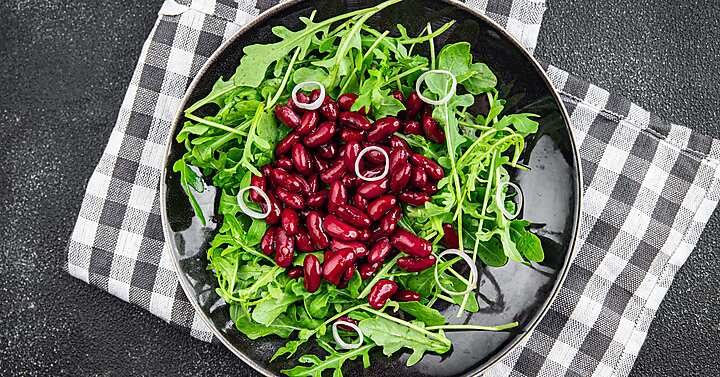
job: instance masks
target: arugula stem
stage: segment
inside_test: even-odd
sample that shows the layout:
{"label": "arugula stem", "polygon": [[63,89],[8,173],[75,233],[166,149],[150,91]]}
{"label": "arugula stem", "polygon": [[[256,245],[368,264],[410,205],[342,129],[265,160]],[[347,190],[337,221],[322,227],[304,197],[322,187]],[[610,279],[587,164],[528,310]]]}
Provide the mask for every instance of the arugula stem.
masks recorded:
{"label": "arugula stem", "polygon": [[443,300],[449,303],[454,304],[455,304],[455,302],[451,297],[443,295],[444,294],[438,294],[437,297],[438,298]]}
{"label": "arugula stem", "polygon": [[272,98],[272,99],[267,102],[266,108],[270,109],[276,104],[282,93],[284,91],[290,76],[293,71],[293,68],[297,58],[298,58],[301,48],[302,47],[297,47],[290,61],[286,72],[276,94]]}
{"label": "arugula stem", "polygon": [[428,35],[430,36],[429,40],[431,56],[431,63],[430,67],[433,71],[436,67],[436,58],[434,40],[433,32],[432,31],[432,27],[430,23],[427,24]]}
{"label": "arugula stem", "polygon": [[469,330],[492,331],[502,331],[514,328],[520,325],[517,321],[505,324],[496,326],[470,325],[449,325],[431,326],[425,328],[428,330]]}
{"label": "arugula stem", "polygon": [[445,337],[427,330],[427,329],[415,325],[411,323],[387,314],[383,312],[372,309],[366,306],[363,310],[397,323],[429,336],[434,338],[443,343],[447,345],[451,345],[450,340]]}
{"label": "arugula stem", "polygon": [[185,116],[187,118],[206,125],[231,133],[236,134],[240,136],[245,136],[248,135],[231,127],[215,122],[211,121],[201,118],[189,113],[186,113]]}
{"label": "arugula stem", "polygon": [[423,65],[418,66],[411,69],[402,73],[392,77],[385,81],[380,87],[381,88],[382,88],[392,83],[397,80],[399,80],[418,71],[423,70],[427,68],[427,66],[423,64]]}
{"label": "arugula stem", "polygon": [[[414,41],[410,44],[410,48],[408,50],[408,56],[412,56],[412,53],[415,47],[419,42],[415,41]],[[424,35],[427,30],[427,26],[425,26],[425,28],[421,31],[416,39]],[[401,41],[400,43],[402,43]]]}
{"label": "arugula stem", "polygon": [[427,27],[423,30],[423,34],[427,30],[429,34],[426,36],[417,36],[419,37],[403,40],[399,40],[399,43],[404,44],[409,44],[414,45],[418,43],[423,43],[428,40],[431,40],[436,37],[442,34],[446,31],[457,21],[453,20],[448,22],[435,31],[433,32],[431,28],[429,22]]}
{"label": "arugula stem", "polygon": [[358,295],[357,299],[361,299],[367,296],[370,292],[373,286],[381,279],[388,274],[389,270],[394,267],[397,261],[402,255],[400,254],[396,256],[391,260],[383,266],[383,267],[367,285],[363,291]]}

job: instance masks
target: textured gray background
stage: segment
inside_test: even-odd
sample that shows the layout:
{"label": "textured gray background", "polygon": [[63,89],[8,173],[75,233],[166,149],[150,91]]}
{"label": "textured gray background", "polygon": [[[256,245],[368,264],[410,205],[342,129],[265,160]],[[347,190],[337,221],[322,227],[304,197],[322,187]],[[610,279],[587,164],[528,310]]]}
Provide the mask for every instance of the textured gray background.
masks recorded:
{"label": "textured gray background", "polygon": [[[0,5],[0,255],[0,375],[250,375],[248,368],[219,346],[205,344],[192,339],[148,313],[74,279],[63,272],[64,248],[80,204],[84,188],[110,132],[144,39],[152,27],[159,1],[142,2],[81,0],[1,0]],[[576,73],[608,89],[626,93],[628,97],[666,118],[720,138],[720,114],[717,88],[720,74],[720,3],[714,0],[640,1],[614,0],[596,1],[551,0],[537,55],[546,61]],[[632,375],[636,376],[720,374],[720,301],[719,247],[720,216],[716,213],[692,256],[677,277],[652,326]]]}

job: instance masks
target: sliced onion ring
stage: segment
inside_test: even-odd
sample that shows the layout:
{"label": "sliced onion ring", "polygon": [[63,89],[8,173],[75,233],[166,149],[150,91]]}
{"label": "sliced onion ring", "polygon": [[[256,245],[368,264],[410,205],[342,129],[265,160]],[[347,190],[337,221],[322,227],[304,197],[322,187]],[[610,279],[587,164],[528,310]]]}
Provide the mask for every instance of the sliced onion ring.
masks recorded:
{"label": "sliced onion ring", "polygon": [[[272,209],[270,200],[266,193],[260,188],[256,186],[249,186],[240,190],[236,198],[238,205],[242,211],[244,213],[248,216],[255,219],[264,219],[268,217]],[[244,193],[250,190],[254,190],[263,198],[266,203],[267,210],[263,213],[258,212],[251,209],[246,205],[244,198]]]}
{"label": "sliced onion ring", "polygon": [[[383,148],[376,146],[369,146],[360,151],[355,162],[355,170],[356,176],[363,180],[368,182],[372,182],[381,180],[386,177],[389,171],[389,167],[390,161],[389,157],[387,153]],[[383,173],[375,177],[369,177],[362,174],[360,170],[360,163],[365,154],[371,151],[378,151],[384,156],[385,162]]]}
{"label": "sliced onion ring", "polygon": [[[456,249],[447,249],[438,256],[435,266],[434,273],[435,280],[442,291],[452,296],[457,295],[463,295],[475,289],[478,277],[478,270],[476,265],[472,258],[463,251]],[[450,290],[444,287],[440,282],[438,270],[438,266],[443,257],[447,255],[456,255],[462,258],[469,266],[471,270],[471,274],[469,283],[464,291],[459,292]]]}
{"label": "sliced onion ring", "polygon": [[[325,88],[320,82],[312,81],[308,81],[297,84],[294,88],[291,95],[294,102],[296,106],[302,109],[307,110],[315,110],[321,107],[326,95]],[[300,102],[297,98],[297,93],[301,90],[313,88],[317,87],[321,90],[317,100],[309,104]]]}
{"label": "sliced onion ring", "polygon": [[[499,184],[496,190],[495,197],[496,205],[504,216],[509,219],[513,219],[520,215],[524,202],[524,195],[521,189],[518,185],[513,182],[508,181]],[[503,188],[507,186],[514,188],[518,196],[518,202],[516,206],[516,210],[514,214],[508,212],[501,197]]]}
{"label": "sliced onion ring", "polygon": [[[356,325],[352,323],[346,321],[338,320],[333,323],[332,328],[333,337],[340,347],[344,349],[356,349],[362,346],[364,340],[364,336],[360,328]],[[338,325],[343,325],[351,328],[358,334],[359,338],[355,343],[350,344],[345,342],[340,336],[338,332]]]}
{"label": "sliced onion ring", "polygon": [[[426,103],[432,105],[443,105],[449,102],[456,93],[457,87],[457,79],[454,74],[449,71],[445,70],[431,70],[424,73],[417,79],[416,84],[416,91],[421,100]],[[433,100],[424,96],[422,93],[421,88],[422,84],[430,74],[440,74],[449,76],[452,80],[452,84],[451,89],[447,95],[443,98],[439,100]]]}

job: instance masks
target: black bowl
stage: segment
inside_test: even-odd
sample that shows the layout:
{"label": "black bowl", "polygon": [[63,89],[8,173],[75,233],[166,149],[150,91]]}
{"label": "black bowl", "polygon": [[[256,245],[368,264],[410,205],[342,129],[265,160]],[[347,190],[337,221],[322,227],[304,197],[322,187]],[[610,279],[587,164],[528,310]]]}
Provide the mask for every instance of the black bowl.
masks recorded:
{"label": "black bowl", "polygon": [[[378,350],[372,353],[372,368],[363,370],[360,360],[345,365],[346,375],[384,376],[391,370],[395,376],[452,376],[478,373],[491,366],[515,347],[534,327],[549,307],[565,276],[571,259],[579,221],[581,182],[579,157],[569,127],[569,119],[560,99],[541,67],[520,44],[493,21],[455,1],[414,0],[394,5],[372,18],[368,23],[378,29],[394,31],[396,24],[401,23],[412,33],[419,33],[428,21],[437,27],[450,20],[457,20],[456,24],[438,40],[439,45],[465,40],[472,44],[475,60],[486,62],[499,77],[501,96],[508,99],[507,112],[531,112],[541,115],[541,131],[530,140],[522,161],[532,169],[517,174],[516,179],[524,189],[525,197],[524,217],[534,223],[546,252],[546,262],[532,267],[511,263],[502,268],[485,269],[481,278],[478,298],[482,308],[478,313],[455,318],[457,306],[446,308],[443,313],[453,323],[499,324],[517,320],[522,325],[512,332],[452,332],[448,334],[453,343],[452,352],[442,356],[427,354],[421,362],[410,368],[404,366],[408,353],[387,359]],[[273,375],[293,365],[295,361],[269,361],[271,356],[284,341],[278,338],[265,338],[252,341],[236,330],[229,318],[228,308],[215,293],[216,280],[207,268],[206,251],[217,225],[211,222],[203,229],[179,186],[179,177],[171,171],[172,164],[184,153],[182,146],[172,142],[168,145],[166,166],[161,186],[162,213],[166,240],[170,242],[181,284],[190,301],[222,343],[249,365],[266,375]],[[206,95],[220,76],[229,77],[235,71],[245,45],[275,41],[270,28],[280,24],[296,30],[300,25],[299,16],[307,16],[316,8],[319,20],[349,11],[375,5],[378,0],[313,0],[291,2],[272,8],[243,29],[213,55],[192,83],[184,99],[182,109]],[[199,199],[206,212],[216,208],[215,190],[211,187]],[[173,137],[184,120],[181,111],[175,119]]]}

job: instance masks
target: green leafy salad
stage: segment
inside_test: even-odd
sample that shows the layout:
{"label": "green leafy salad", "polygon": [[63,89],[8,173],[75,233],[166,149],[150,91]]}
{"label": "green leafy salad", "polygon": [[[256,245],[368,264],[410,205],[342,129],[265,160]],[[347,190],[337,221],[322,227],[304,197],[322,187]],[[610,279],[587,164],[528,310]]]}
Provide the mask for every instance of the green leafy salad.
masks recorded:
{"label": "green leafy salad", "polygon": [[282,372],[289,376],[321,376],[325,370],[341,377],[344,362],[360,358],[367,369],[372,357],[408,352],[407,366],[417,364],[427,352],[443,355],[453,349],[447,331],[506,331],[520,325],[516,322],[504,324],[451,324],[441,313],[457,307],[457,316],[481,310],[475,294],[482,269],[544,261],[540,239],[528,230],[529,222],[520,218],[524,201],[521,188],[511,180],[510,171],[526,168],[518,163],[527,137],[538,130],[537,114],[505,114],[505,100],[499,97],[497,78],[486,64],[474,60],[467,41],[438,46],[435,39],[453,26],[452,21],[434,30],[430,25],[411,32],[401,25],[392,31],[379,31],[366,24],[372,16],[402,0],[389,0],[375,6],[319,21],[315,13],[300,19],[304,26],[295,32],[279,25],[271,29],[278,42],[246,46],[234,76],[217,81],[208,95],[185,110],[186,121],[175,138],[187,151],[172,167],[203,227],[211,220],[195,199],[211,185],[217,189],[216,233],[207,252],[208,268],[217,278],[217,294],[226,302],[236,329],[252,340],[270,336],[288,340],[270,359],[297,358],[296,366]]}

